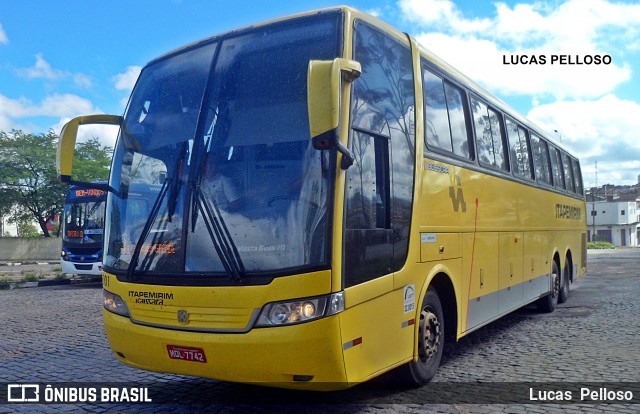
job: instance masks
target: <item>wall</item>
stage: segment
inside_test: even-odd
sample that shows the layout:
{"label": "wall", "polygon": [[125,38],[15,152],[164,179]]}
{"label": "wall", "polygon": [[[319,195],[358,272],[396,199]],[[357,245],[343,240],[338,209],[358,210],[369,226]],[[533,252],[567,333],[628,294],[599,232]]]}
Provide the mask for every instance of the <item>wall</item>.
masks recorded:
{"label": "wall", "polygon": [[[596,216],[595,221],[595,226],[612,225],[621,225],[634,224],[638,222],[638,215],[635,202],[596,202],[595,205]],[[588,225],[593,225],[593,216],[591,215],[593,210],[593,202],[587,202],[587,217]],[[625,211],[624,215],[621,214],[621,211]]]}
{"label": "wall", "polygon": [[0,261],[8,261],[51,260],[59,260],[61,248],[61,239],[53,237],[49,238],[29,238],[7,237],[9,238],[0,237]]}
{"label": "wall", "polygon": [[[596,226],[596,234],[598,234],[598,241],[608,241],[617,246],[622,246],[639,247],[639,243],[638,230],[635,225],[620,225]],[[587,227],[588,231],[588,240],[593,241],[592,235],[593,227],[589,223]],[[610,239],[606,239],[605,234],[606,232],[610,232]],[[625,241],[622,240],[622,229],[624,231]]]}

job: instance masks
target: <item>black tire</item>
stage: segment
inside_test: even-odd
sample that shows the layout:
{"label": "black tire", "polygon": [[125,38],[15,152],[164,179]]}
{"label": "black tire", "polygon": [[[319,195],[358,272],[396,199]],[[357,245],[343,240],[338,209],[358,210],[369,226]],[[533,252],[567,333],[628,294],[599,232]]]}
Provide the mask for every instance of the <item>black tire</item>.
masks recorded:
{"label": "black tire", "polygon": [[420,386],[425,384],[433,378],[440,364],[441,359],[445,343],[445,330],[444,317],[441,303],[438,295],[434,288],[429,288],[423,300],[420,315],[418,335],[418,350],[419,356],[418,361],[412,361],[400,368],[401,380],[404,382],[414,386]]}
{"label": "black tire", "polygon": [[570,261],[566,257],[564,267],[562,271],[562,276],[561,287],[559,292],[558,303],[564,303],[568,300],[570,292],[570,287],[571,275],[572,271]]}
{"label": "black tire", "polygon": [[562,278],[558,264],[554,259],[552,267],[551,279],[552,287],[551,292],[547,295],[541,298],[536,302],[538,310],[545,313],[549,313],[554,311],[558,303],[558,299],[560,295],[561,285],[561,280]]}

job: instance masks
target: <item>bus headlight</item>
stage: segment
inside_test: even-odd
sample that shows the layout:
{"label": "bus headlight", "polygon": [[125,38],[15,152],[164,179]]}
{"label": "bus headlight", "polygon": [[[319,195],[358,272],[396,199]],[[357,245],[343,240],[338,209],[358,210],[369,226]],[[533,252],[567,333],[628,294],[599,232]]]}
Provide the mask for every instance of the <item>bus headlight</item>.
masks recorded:
{"label": "bus headlight", "polygon": [[125,302],[121,298],[121,297],[108,291],[103,290],[103,305],[105,309],[113,313],[123,316],[127,317],[129,316],[129,312]]}
{"label": "bus headlight", "polygon": [[338,313],[344,310],[344,296],[343,292],[337,292],[326,296],[279,302],[270,303],[264,306],[254,326],[259,327],[288,325],[305,322]]}

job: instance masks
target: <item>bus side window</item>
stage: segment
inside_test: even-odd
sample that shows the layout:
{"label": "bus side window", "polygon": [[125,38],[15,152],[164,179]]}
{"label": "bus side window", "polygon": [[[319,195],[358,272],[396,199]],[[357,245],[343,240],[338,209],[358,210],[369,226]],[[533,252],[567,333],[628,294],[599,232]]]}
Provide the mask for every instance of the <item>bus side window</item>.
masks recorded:
{"label": "bus side window", "polygon": [[403,266],[407,258],[415,158],[415,143],[414,118],[415,104],[411,54],[410,48],[364,22],[358,21],[355,26],[354,49],[354,59],[362,64],[362,74],[353,84],[349,146],[356,161],[347,171],[346,176],[344,240],[344,287],[354,286],[372,279],[389,274]]}
{"label": "bus side window", "polygon": [[549,155],[547,142],[543,140],[534,134],[530,134],[535,173],[536,179],[540,182],[551,185],[552,183],[551,176]]}
{"label": "bus side window", "polygon": [[472,145],[470,145],[467,129],[467,117],[465,109],[466,103],[466,97],[463,91],[424,68],[423,72],[425,107],[425,134],[427,146],[447,151],[468,159],[473,159]]}
{"label": "bus side window", "polygon": [[506,118],[506,125],[509,144],[509,152],[511,156],[511,163],[513,171],[516,175],[530,180],[533,179],[531,166],[528,140],[526,131],[520,126],[509,118]]}
{"label": "bus side window", "polygon": [[571,160],[566,153],[562,153],[562,163],[564,171],[565,185],[567,190],[571,192],[575,193],[575,183],[574,176],[571,164]]}
{"label": "bus side window", "polygon": [[561,165],[560,151],[556,148],[552,147],[551,150],[551,161],[553,176],[554,185],[558,188],[565,189],[565,182]]}
{"label": "bus side window", "polygon": [[476,142],[478,150],[478,158],[481,164],[503,170],[508,170],[508,166],[504,150],[504,139],[500,122],[501,115],[497,112],[482,102],[477,100],[472,97],[471,101],[474,123]]}
{"label": "bus side window", "polygon": [[582,197],[584,193],[581,171],[580,166],[578,161],[574,159],[572,159],[572,164],[573,174],[575,182],[575,193]]}
{"label": "bus side window", "polygon": [[453,153],[450,127],[448,117],[444,86],[442,79],[429,71],[425,70],[424,75],[425,113],[425,130],[426,142],[428,146],[442,149]]}

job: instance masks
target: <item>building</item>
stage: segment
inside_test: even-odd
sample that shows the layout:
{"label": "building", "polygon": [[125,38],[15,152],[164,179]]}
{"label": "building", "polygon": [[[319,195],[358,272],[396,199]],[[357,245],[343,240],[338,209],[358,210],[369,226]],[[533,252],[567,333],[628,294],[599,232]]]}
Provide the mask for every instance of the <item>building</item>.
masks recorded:
{"label": "building", "polygon": [[0,214],[0,237],[16,237],[18,234],[17,229],[17,225],[14,223],[9,223],[10,216]]}
{"label": "building", "polygon": [[604,241],[609,242],[617,246],[639,246],[638,241],[640,237],[640,211],[637,200],[629,201],[610,200],[606,201],[587,201],[587,215],[588,241]]}

